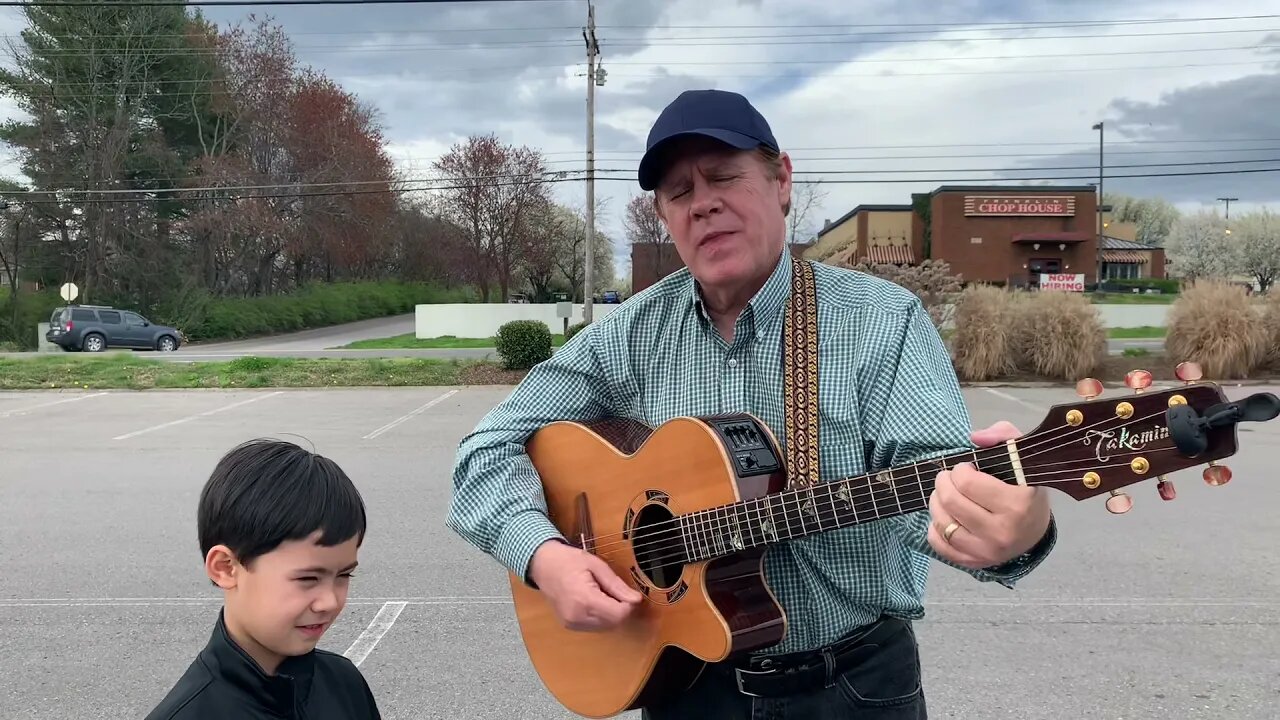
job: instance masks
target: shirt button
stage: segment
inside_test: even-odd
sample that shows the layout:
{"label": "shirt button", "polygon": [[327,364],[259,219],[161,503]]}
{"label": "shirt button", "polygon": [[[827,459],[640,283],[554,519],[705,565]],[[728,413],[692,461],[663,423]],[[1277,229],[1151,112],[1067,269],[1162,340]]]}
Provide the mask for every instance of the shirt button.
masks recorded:
{"label": "shirt button", "polygon": [[728,360],[728,366],[732,368],[733,367],[737,367],[738,363],[737,359],[732,358]]}

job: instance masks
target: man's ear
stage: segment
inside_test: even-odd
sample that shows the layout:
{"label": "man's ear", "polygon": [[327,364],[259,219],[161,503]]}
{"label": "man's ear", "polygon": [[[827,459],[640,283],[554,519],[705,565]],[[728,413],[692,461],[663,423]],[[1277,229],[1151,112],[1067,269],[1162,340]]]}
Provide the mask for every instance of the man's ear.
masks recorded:
{"label": "man's ear", "polygon": [[206,573],[214,584],[225,590],[236,588],[239,573],[243,572],[243,568],[232,551],[224,545],[217,545],[210,549],[206,556],[205,563]]}
{"label": "man's ear", "polygon": [[779,200],[784,206],[789,204],[791,199],[793,188],[793,169],[792,162],[788,153],[782,152],[779,156],[779,160],[781,167],[778,172],[779,188]]}

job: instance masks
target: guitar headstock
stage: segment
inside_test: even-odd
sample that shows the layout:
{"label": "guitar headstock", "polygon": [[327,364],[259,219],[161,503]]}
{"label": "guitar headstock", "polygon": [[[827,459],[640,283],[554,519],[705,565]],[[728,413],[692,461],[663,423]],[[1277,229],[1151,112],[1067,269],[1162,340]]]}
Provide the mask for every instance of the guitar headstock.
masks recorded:
{"label": "guitar headstock", "polygon": [[1231,481],[1231,470],[1217,462],[1238,452],[1236,424],[1243,421],[1258,422],[1275,418],[1280,412],[1280,400],[1272,393],[1258,393],[1239,401],[1230,402],[1216,383],[1200,381],[1202,375],[1198,364],[1181,363],[1175,373],[1182,385],[1151,391],[1152,374],[1144,370],[1132,370],[1124,381],[1134,394],[1104,398],[1102,383],[1089,377],[1079,382],[1076,389],[1083,401],[1053,406],[1039,426],[1017,441],[1018,461],[1027,484],[1051,486],[1080,501],[1108,493],[1107,509],[1115,514],[1129,511],[1133,501],[1121,488],[1155,478],[1161,498],[1172,501],[1176,492],[1167,474],[1204,464],[1203,481],[1216,487]]}

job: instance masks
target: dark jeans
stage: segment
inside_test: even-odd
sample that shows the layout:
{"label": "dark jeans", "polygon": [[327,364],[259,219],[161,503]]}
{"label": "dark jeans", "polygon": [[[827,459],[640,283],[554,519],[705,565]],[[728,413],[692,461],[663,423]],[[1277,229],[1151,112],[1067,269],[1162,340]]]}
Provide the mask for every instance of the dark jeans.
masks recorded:
{"label": "dark jeans", "polygon": [[652,706],[641,711],[644,720],[868,720],[925,720],[927,716],[917,643],[911,624],[905,622],[877,643],[859,646],[829,683],[820,683],[808,690],[781,697],[754,697],[741,693],[737,686],[733,667],[723,664],[710,665],[690,690],[660,705]]}

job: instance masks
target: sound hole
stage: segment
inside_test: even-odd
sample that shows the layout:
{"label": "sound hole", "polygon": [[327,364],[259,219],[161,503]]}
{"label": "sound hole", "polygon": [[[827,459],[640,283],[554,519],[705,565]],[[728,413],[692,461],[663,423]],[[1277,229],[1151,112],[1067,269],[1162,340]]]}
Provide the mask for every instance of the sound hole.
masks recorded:
{"label": "sound hole", "polygon": [[641,572],[657,587],[666,589],[671,587],[679,581],[683,569],[685,553],[680,527],[667,507],[659,504],[650,504],[642,508],[635,517],[633,548]]}

